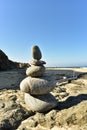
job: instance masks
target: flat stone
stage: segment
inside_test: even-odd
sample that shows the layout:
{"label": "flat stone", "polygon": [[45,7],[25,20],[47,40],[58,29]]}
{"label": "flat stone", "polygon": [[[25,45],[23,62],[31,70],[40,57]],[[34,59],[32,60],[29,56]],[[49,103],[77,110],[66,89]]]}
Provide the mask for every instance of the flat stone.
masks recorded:
{"label": "flat stone", "polygon": [[20,89],[24,92],[36,95],[40,95],[49,93],[50,92],[54,89],[55,85],[55,81],[49,76],[45,76],[41,78],[38,78],[28,77],[21,81],[20,85]]}
{"label": "flat stone", "polygon": [[41,112],[45,112],[50,110],[56,107],[57,105],[57,101],[53,95],[49,93],[50,94],[40,95],[33,95],[33,96],[27,93],[25,93],[25,103],[34,111]]}
{"label": "flat stone", "polygon": [[40,66],[44,66],[42,65],[47,63],[46,62],[41,60],[35,60],[35,59],[31,61],[30,62],[31,65]]}
{"label": "flat stone", "polygon": [[43,66],[32,66],[28,68],[27,67],[26,74],[26,75],[34,77],[39,77],[43,76],[43,75],[45,71],[45,67]]}

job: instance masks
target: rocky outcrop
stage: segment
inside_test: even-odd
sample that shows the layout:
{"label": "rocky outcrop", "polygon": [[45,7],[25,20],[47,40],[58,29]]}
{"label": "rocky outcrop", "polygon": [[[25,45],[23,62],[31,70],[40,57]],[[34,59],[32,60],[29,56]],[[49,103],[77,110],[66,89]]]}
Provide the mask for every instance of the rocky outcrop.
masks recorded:
{"label": "rocky outcrop", "polygon": [[9,62],[7,55],[1,50],[0,51],[0,70],[6,70],[8,66]]}
{"label": "rocky outcrop", "polygon": [[[14,90],[8,90],[5,92],[6,91],[1,91],[0,94],[0,130],[16,130],[16,129],[20,124],[22,120],[24,120],[30,116],[34,115],[34,112],[30,111],[32,110],[27,110],[26,108],[22,106],[23,102],[21,102],[20,98],[21,97],[22,100],[24,98],[22,98],[23,96],[22,95],[24,94],[20,93],[18,92],[20,91]],[[20,96],[18,95],[20,94]]]}
{"label": "rocky outcrop", "polygon": [[0,71],[5,70],[16,69],[21,68],[25,68],[31,66],[27,63],[14,62],[10,60],[9,60],[8,56],[1,50],[0,51]]}

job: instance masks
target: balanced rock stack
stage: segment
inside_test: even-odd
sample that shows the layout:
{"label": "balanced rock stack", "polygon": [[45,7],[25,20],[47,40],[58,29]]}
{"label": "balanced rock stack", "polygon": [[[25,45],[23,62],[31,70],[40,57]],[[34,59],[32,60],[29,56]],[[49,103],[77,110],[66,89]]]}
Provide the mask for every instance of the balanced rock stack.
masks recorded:
{"label": "balanced rock stack", "polygon": [[57,102],[55,98],[50,92],[54,89],[55,85],[55,82],[51,77],[44,74],[45,70],[44,64],[46,64],[46,62],[39,59],[43,58],[42,57],[42,56],[41,52],[38,46],[33,46],[32,49],[32,54],[33,60],[30,62],[31,66],[26,70],[26,74],[28,77],[21,81],[20,85],[20,89],[24,92],[25,92],[25,103],[34,111],[40,112],[44,112],[48,111],[53,108],[57,106]]}

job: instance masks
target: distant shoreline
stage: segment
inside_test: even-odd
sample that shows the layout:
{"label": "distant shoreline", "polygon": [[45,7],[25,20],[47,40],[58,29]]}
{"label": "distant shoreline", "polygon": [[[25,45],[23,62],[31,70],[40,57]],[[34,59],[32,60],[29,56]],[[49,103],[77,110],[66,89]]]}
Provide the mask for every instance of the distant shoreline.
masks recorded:
{"label": "distant shoreline", "polygon": [[46,67],[46,70],[52,70],[59,71],[57,70],[70,71],[74,71],[83,73],[87,73],[87,67],[77,67],[79,68],[75,67],[71,67],[73,68],[67,67]]}
{"label": "distant shoreline", "polygon": [[87,68],[87,66],[63,66],[65,67],[61,66],[59,67],[45,67],[48,68]]}

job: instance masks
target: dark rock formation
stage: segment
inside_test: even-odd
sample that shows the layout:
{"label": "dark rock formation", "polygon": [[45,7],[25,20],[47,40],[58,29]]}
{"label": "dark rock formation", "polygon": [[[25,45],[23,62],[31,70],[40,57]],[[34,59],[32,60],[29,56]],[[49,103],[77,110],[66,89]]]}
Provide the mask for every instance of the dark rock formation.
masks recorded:
{"label": "dark rock formation", "polygon": [[31,66],[27,63],[24,63],[14,62],[10,60],[9,59],[7,55],[1,50],[0,51],[0,71],[5,70],[16,69],[21,68],[25,68]]}

